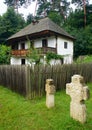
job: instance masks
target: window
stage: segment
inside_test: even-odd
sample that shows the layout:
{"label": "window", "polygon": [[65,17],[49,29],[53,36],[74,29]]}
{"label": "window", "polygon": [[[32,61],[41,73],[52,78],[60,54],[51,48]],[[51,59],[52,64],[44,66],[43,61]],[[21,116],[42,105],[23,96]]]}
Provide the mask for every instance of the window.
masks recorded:
{"label": "window", "polygon": [[21,49],[25,49],[25,43],[21,43]]}
{"label": "window", "polygon": [[13,44],[12,47],[13,50],[18,50],[18,44],[16,43],[17,44]]}
{"label": "window", "polygon": [[68,45],[68,43],[66,42],[64,42],[64,48],[67,49]]}
{"label": "window", "polygon": [[42,42],[42,47],[47,47],[47,39],[43,39]]}
{"label": "window", "polygon": [[21,59],[21,64],[24,65],[25,65],[25,59]]}

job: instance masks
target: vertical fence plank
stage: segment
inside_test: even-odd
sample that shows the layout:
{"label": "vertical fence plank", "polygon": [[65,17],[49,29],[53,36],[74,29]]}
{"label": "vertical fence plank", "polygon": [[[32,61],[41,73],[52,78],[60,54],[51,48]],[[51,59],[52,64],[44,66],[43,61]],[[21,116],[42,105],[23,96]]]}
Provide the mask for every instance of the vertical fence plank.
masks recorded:
{"label": "vertical fence plank", "polygon": [[74,74],[81,74],[84,78],[86,83],[87,82],[92,82],[92,63],[88,64],[80,64],[62,65],[51,66],[49,65],[37,65],[33,68],[29,66],[13,65],[0,65],[0,85],[4,86],[12,90],[13,91],[17,92],[23,95],[24,96],[28,96],[26,97],[33,99],[31,98],[39,97],[43,96],[45,93],[45,83],[46,79],[51,78],[54,80],[54,84],[55,84],[57,90],[60,90],[65,89],[66,83],[70,82],[71,78]]}

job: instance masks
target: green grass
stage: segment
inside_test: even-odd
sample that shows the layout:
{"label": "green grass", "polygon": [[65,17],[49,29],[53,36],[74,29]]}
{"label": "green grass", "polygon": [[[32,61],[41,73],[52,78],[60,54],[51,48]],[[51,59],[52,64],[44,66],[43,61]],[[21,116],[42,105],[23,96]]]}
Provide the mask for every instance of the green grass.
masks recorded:
{"label": "green grass", "polygon": [[86,55],[86,57],[85,55],[83,59],[78,58],[76,61],[76,63],[92,63],[92,55]]}
{"label": "green grass", "polygon": [[82,124],[70,118],[69,114],[70,98],[69,96],[65,94],[65,91],[61,92],[57,92],[55,95],[55,107],[51,109],[46,108],[45,103],[45,97],[41,98],[42,99],[27,100],[23,97],[15,93],[14,93],[7,89],[2,87],[1,85],[0,90],[0,130],[92,130],[92,84],[87,85],[89,86],[91,92],[91,96],[89,100],[87,102],[86,100],[87,110],[87,122],[84,124]]}

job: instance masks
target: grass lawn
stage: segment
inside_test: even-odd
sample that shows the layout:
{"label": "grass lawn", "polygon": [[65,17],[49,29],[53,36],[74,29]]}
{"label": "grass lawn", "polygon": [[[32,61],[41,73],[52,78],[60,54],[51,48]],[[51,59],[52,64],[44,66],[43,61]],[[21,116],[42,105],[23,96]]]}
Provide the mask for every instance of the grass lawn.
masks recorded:
{"label": "grass lawn", "polygon": [[85,55],[83,59],[78,58],[76,62],[79,63],[92,63],[92,55],[86,55],[86,57]]}
{"label": "grass lawn", "polygon": [[69,96],[65,94],[65,91],[55,93],[55,107],[51,109],[46,108],[45,103],[45,97],[44,97],[40,99],[31,100],[27,100],[23,97],[15,93],[14,93],[7,89],[2,87],[1,85],[0,90],[0,130],[92,130],[92,84],[88,84],[89,87],[91,92],[90,98],[87,102],[86,100],[87,112],[87,121],[84,125],[70,118],[69,114],[70,98]]}

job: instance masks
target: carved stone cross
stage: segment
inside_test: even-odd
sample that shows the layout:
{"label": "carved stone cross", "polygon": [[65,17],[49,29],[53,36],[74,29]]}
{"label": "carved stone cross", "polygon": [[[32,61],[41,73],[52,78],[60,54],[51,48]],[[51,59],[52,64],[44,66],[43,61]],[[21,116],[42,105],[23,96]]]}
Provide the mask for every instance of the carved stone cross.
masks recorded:
{"label": "carved stone cross", "polygon": [[84,78],[82,76],[78,75],[74,75],[74,77],[73,75],[71,80],[73,81],[71,83],[67,83],[66,86],[66,94],[70,95],[71,99],[70,108],[70,115],[73,119],[77,120],[82,123],[85,123],[86,121],[86,106],[84,101],[88,99],[89,99],[89,90],[87,86],[86,86],[84,82]]}

